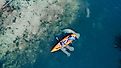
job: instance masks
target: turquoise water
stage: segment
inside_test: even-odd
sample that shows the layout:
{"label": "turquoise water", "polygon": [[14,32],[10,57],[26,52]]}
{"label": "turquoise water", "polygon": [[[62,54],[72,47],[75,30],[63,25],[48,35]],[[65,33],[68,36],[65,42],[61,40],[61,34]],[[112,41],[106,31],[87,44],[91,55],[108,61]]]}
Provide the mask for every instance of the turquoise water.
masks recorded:
{"label": "turquoise water", "polygon": [[73,29],[81,34],[81,35],[80,39],[74,42],[73,45],[75,49],[75,51],[71,53],[71,55],[72,56],[68,57],[61,52],[57,52],[53,54],[49,53],[48,52],[48,56],[44,56],[40,55],[37,60],[37,62],[31,67],[36,68],[72,68],[118,68],[119,66],[119,60],[121,56],[121,52],[117,49],[114,48],[114,37],[120,33],[121,33],[121,12],[121,1],[119,0],[88,0],[90,10],[91,14],[90,13],[90,18],[87,18],[85,17],[86,13],[82,14],[80,12],[82,11],[79,11],[76,19],[73,23],[73,24],[68,27],[72,29]]}

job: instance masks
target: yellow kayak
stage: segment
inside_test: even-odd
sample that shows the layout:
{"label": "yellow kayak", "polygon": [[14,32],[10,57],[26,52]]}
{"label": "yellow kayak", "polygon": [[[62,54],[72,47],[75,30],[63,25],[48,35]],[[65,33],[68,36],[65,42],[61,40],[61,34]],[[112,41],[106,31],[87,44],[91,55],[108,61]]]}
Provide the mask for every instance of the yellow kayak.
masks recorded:
{"label": "yellow kayak", "polygon": [[[69,40],[70,36],[71,37],[77,38],[76,34],[72,33],[73,34],[70,34],[65,37],[58,43],[52,48],[51,52],[55,52],[61,49],[62,48],[67,46],[73,42],[75,40]],[[62,42],[66,42],[63,44],[62,46]]]}

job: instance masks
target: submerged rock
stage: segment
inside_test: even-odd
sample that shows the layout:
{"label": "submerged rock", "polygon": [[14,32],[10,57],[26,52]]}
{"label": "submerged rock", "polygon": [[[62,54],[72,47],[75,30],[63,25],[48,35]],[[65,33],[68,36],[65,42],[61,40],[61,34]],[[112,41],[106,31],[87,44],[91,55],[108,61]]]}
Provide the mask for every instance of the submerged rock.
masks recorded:
{"label": "submerged rock", "polygon": [[[120,34],[116,36],[115,39],[114,43],[115,43],[114,47],[119,49],[121,52],[121,34]],[[121,58],[119,61],[119,68],[121,68]]]}
{"label": "submerged rock", "polygon": [[119,35],[115,37],[115,46],[113,47],[118,48],[121,50],[121,35]]}
{"label": "submerged rock", "polygon": [[[40,53],[44,54],[43,51],[45,49],[50,45],[44,43],[48,42],[46,41],[51,39],[51,37],[61,29],[67,26],[73,21],[79,8],[79,4],[77,0],[0,0],[0,39],[0,60],[2,60],[4,59],[5,61],[2,67],[5,68],[20,68],[26,64],[33,64],[35,61],[38,53]],[[43,45],[44,44],[46,45]]]}

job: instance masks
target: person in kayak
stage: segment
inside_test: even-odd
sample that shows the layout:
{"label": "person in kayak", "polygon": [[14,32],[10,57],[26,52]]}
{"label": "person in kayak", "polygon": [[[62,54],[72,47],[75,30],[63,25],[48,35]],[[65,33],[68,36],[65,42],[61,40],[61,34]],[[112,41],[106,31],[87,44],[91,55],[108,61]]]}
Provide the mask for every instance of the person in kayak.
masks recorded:
{"label": "person in kayak", "polygon": [[73,40],[71,41],[76,40],[76,37],[74,37],[70,35],[68,39],[64,41],[62,41],[60,42],[61,46],[64,46],[69,40]]}

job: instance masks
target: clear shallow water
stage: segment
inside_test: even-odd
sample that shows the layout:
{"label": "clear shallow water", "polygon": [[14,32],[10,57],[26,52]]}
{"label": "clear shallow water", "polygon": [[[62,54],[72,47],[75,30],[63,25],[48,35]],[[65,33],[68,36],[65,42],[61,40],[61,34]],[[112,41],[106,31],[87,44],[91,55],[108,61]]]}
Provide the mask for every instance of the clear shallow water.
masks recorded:
{"label": "clear shallow water", "polygon": [[42,56],[42,55],[38,57],[37,61],[33,67],[36,68],[63,68],[84,68],[118,68],[119,64],[120,63],[118,63],[121,56],[121,52],[114,48],[114,43],[113,43],[115,35],[116,35],[119,33],[121,33],[121,21],[120,23],[121,17],[121,1],[119,0],[89,0],[89,6],[91,13],[90,18],[86,18],[85,15],[86,14],[80,14],[80,10],[78,13],[77,19],[74,22],[74,24],[70,25],[69,29],[70,28],[71,28],[80,33],[81,35],[80,39],[74,42],[73,44],[75,48],[75,50],[76,51],[72,52],[71,57],[68,57],[61,52],[58,52],[54,54],[48,53],[47,56]]}

